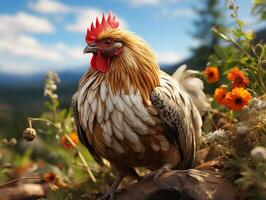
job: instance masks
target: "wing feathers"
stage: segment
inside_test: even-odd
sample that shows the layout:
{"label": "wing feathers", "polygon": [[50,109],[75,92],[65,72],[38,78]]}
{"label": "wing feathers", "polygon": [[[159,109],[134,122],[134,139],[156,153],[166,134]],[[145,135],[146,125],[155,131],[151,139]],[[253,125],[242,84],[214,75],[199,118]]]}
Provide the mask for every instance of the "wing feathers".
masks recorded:
{"label": "wing feathers", "polygon": [[75,93],[72,98],[72,103],[73,115],[75,123],[77,127],[77,130],[80,141],[85,145],[90,152],[94,159],[101,165],[103,165],[103,160],[96,154],[95,150],[90,142],[90,141],[82,127],[80,123],[79,117],[78,106],[78,97],[77,93]]}
{"label": "wing feathers", "polygon": [[[180,149],[182,162],[179,168],[191,168],[194,162],[197,145],[197,140],[201,133],[201,118],[199,112],[193,103],[191,99],[187,93],[180,87],[178,83],[169,76],[165,74],[162,74],[160,80],[160,85],[152,92],[151,97],[151,101],[158,111],[164,127],[165,127],[168,138],[168,140],[176,145]],[[167,147],[163,141],[160,141],[160,145],[162,149]],[[153,149],[157,146],[153,144]]]}

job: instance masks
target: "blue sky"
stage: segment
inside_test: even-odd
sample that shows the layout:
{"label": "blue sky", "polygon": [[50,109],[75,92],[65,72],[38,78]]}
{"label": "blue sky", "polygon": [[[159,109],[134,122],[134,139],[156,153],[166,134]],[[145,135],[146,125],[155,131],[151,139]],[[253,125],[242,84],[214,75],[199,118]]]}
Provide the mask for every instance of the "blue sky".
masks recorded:
{"label": "blue sky", "polygon": [[[27,74],[55,70],[57,71],[83,68],[89,65],[90,57],[82,53],[85,43],[84,39],[87,27],[94,21],[96,16],[100,16],[104,12],[112,11],[119,18],[121,25],[145,39],[150,44],[157,56],[159,64],[173,64],[189,56],[190,53],[189,48],[198,44],[196,40],[192,38],[190,34],[194,29],[192,22],[196,16],[191,6],[198,7],[198,0],[0,0],[0,72],[8,73]],[[239,0],[241,11],[240,16],[249,23],[253,24],[254,18],[248,13],[251,6],[251,1],[247,0]]]}

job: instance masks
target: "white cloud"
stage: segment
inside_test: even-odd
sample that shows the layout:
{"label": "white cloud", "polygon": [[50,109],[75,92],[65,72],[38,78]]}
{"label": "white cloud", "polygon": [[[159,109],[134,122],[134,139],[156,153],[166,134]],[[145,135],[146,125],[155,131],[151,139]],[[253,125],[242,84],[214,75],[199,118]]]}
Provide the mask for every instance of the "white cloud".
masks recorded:
{"label": "white cloud", "polygon": [[168,4],[174,4],[178,2],[180,2],[180,0],[116,0],[118,1],[128,3],[132,6],[135,7],[152,6],[158,6]]}
{"label": "white cloud", "polygon": [[154,5],[159,5],[160,4],[160,0],[130,0],[131,4],[134,6],[139,6]]}
{"label": "white cloud", "polygon": [[70,11],[70,7],[56,0],[39,0],[35,1],[31,1],[28,5],[28,7],[37,12],[51,14],[66,13]]}
{"label": "white cloud", "polygon": [[[57,0],[38,0],[33,2],[33,1],[29,3],[28,7],[34,11],[40,13],[53,14],[58,16],[58,13],[69,14],[73,14],[75,17],[75,22],[71,23],[65,25],[65,29],[70,32],[83,33],[85,33],[87,28],[90,26],[91,22],[95,22],[96,18],[97,17],[101,18],[101,16],[105,12],[97,8],[88,7],[72,6],[63,3]],[[127,22],[125,20],[114,13],[112,13],[116,16],[120,23],[120,27],[127,28],[128,26]],[[59,18],[60,21],[63,18]],[[141,0],[136,0],[139,1]]]}
{"label": "white cloud", "polygon": [[77,15],[75,22],[68,24],[65,26],[66,30],[70,31],[71,32],[81,32],[85,33],[87,28],[90,26],[90,22],[94,22],[97,16],[101,16],[103,12],[101,11],[102,10],[89,8],[85,10],[80,10],[80,11]]}
{"label": "white cloud", "polygon": [[40,42],[33,36],[31,34],[41,33],[42,34],[52,33],[54,31],[54,27],[47,19],[32,15],[22,12],[11,15],[0,15],[0,72],[23,73],[30,73],[41,71],[45,71],[48,69],[61,69],[85,64],[85,58],[83,55],[83,47],[63,45],[59,43],[53,44],[45,44]]}
{"label": "white cloud", "polygon": [[172,11],[172,14],[171,12],[172,16],[177,17],[190,17],[195,15],[195,11],[189,8],[183,9],[177,8],[179,9],[174,9],[176,10]]}
{"label": "white cloud", "polygon": [[165,51],[161,52],[155,52],[155,54],[157,58],[159,64],[165,64],[167,65],[174,64],[181,60],[182,58],[178,53],[171,51]]}
{"label": "white cloud", "polygon": [[19,12],[14,15],[0,15],[0,25],[1,23],[0,29],[0,33],[1,35],[6,34],[14,34],[19,32],[38,33],[50,33],[54,32],[54,28],[53,24],[48,21],[47,19],[33,15],[23,12]]}
{"label": "white cloud", "polygon": [[[84,9],[80,10],[78,15],[77,16],[76,21],[70,24],[68,24],[64,27],[70,32],[76,32],[85,33],[87,29],[88,28],[89,28],[92,22],[95,24],[96,17],[98,17],[100,21],[102,16],[102,15],[104,12],[98,9],[97,9],[87,8],[89,9]],[[128,28],[128,25],[126,21],[125,20],[114,13],[112,14],[115,16],[116,16],[120,24],[120,27],[122,27],[126,29]]]}
{"label": "white cloud", "polygon": [[165,7],[161,9],[161,14],[167,17],[191,17],[195,16],[195,11],[193,9],[189,8],[185,8],[181,9],[182,8],[171,9],[167,7]]}
{"label": "white cloud", "polygon": [[24,56],[43,60],[60,61],[58,60],[62,59],[60,54],[58,52],[41,45],[38,41],[31,37],[27,35],[19,34],[14,37],[6,38],[4,39],[6,40],[0,40],[0,50],[13,55],[16,56]]}
{"label": "white cloud", "polygon": [[15,37],[6,38],[5,40],[0,40],[0,63],[1,71],[12,73],[18,73],[22,74],[39,72],[43,71],[47,71],[48,69],[59,70],[83,66],[87,63],[89,63],[88,55],[83,55],[83,47],[75,46],[71,46],[61,43],[52,44],[48,45],[42,44],[32,37],[28,35],[19,34]]}

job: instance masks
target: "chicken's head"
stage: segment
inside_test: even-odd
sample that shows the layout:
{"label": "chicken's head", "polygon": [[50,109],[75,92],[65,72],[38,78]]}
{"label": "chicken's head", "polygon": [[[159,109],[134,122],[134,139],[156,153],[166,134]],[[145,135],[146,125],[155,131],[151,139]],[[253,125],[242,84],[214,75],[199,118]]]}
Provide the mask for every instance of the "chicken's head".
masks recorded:
{"label": "chicken's head", "polygon": [[110,69],[111,62],[113,58],[120,55],[122,51],[123,45],[123,43],[117,39],[105,37],[105,38],[101,37],[101,33],[109,29],[117,29],[119,25],[119,23],[114,16],[110,13],[107,19],[106,19],[104,13],[103,15],[101,23],[99,21],[97,17],[95,27],[93,23],[92,23],[90,29],[87,29],[86,41],[88,45],[84,48],[84,53],[93,53],[93,55],[91,61],[91,67],[95,70],[105,73]]}
{"label": "chicken's head", "polygon": [[118,27],[119,23],[113,15],[109,14],[107,20],[104,14],[100,23],[97,17],[95,25],[92,22],[90,29],[87,30],[86,41],[88,45],[84,50],[84,53],[93,53],[91,61],[91,68],[94,70],[105,74],[107,78],[107,84],[108,82],[115,93],[117,89],[117,84],[125,92],[129,91],[130,87],[140,90],[144,100],[144,102],[148,102],[150,93],[159,83],[159,67],[157,63],[156,57],[148,44],[144,40],[133,33]]}

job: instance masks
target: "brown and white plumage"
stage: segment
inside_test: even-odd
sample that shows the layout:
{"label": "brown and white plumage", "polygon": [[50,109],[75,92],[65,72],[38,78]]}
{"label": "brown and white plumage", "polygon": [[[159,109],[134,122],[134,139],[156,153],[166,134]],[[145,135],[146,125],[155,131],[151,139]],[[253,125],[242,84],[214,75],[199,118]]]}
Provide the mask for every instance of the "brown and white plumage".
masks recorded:
{"label": "brown and white plumage", "polygon": [[[176,77],[174,78],[161,71],[158,66],[155,57],[147,43],[132,33],[126,31],[118,28],[119,29],[105,29],[99,35],[97,40],[101,41],[106,38],[110,38],[123,44],[123,49],[119,56],[112,57],[112,61],[110,65],[110,69],[105,73],[89,68],[80,81],[78,90],[73,97],[73,107],[75,120],[78,128],[79,136],[82,142],[88,149],[98,163],[102,164],[102,158],[107,159],[118,171],[123,172],[119,179],[113,186],[113,188],[117,187],[122,177],[128,173],[133,167],[146,167],[153,170],[159,169],[166,165],[172,168],[179,168],[183,169],[192,167],[194,162],[198,141],[201,134],[201,127],[202,123],[199,111],[193,102],[198,99],[205,102],[205,97],[202,93],[202,84],[200,80],[194,77],[194,73],[190,73],[184,69],[176,73]],[[191,91],[186,91],[194,82],[200,82],[200,85],[196,85]],[[193,97],[188,93],[192,93]]]}

